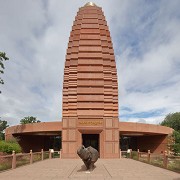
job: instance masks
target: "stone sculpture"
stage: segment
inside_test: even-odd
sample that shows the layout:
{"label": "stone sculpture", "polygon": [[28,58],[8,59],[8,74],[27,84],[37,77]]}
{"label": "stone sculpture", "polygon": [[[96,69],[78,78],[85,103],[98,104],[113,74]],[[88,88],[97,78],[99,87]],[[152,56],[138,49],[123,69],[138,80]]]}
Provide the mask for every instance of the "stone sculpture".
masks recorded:
{"label": "stone sculpture", "polygon": [[94,166],[94,163],[98,160],[99,156],[99,152],[94,148],[90,146],[86,148],[82,145],[79,149],[78,147],[77,153],[78,155],[82,160],[87,168],[87,169],[92,170],[93,170]]}

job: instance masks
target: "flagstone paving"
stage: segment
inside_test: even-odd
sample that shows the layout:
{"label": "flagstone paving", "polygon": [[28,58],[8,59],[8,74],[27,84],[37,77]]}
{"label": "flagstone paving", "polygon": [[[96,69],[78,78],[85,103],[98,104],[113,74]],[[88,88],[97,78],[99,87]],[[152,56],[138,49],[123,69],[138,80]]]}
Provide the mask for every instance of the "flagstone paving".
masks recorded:
{"label": "flagstone paving", "polygon": [[77,180],[84,179],[82,180],[89,179],[94,179],[98,180],[105,179],[130,180],[180,180],[180,174],[161,168],[157,167],[144,163],[129,159],[99,159],[96,163],[96,168],[92,171],[87,171],[83,163],[80,159],[50,159],[42,161],[28,165],[17,168],[13,170],[10,170],[0,173],[0,179],[5,180],[48,180],[79,179]]}

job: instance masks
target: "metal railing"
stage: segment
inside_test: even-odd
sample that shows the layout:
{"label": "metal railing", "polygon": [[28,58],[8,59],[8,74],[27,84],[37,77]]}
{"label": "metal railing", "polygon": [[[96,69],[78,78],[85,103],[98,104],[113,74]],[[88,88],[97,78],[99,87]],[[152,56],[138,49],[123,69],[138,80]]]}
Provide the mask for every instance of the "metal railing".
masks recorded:
{"label": "metal railing", "polygon": [[167,154],[166,150],[164,153],[151,153],[149,149],[147,152],[140,152],[138,148],[138,151],[132,151],[132,149],[127,150],[129,151],[121,151],[120,149],[120,158],[129,158],[143,162],[151,164],[156,166],[161,167],[178,172],[180,172],[180,156],[175,156]]}
{"label": "metal railing", "polygon": [[32,150],[31,149],[29,153],[20,153],[16,154],[14,150],[11,155],[6,155],[0,156],[0,171],[6,170],[9,169],[15,169],[17,167],[28,164],[31,164],[35,162],[44,160],[50,158],[48,159],[57,158],[61,158],[61,150],[59,151],[55,151],[51,149],[48,151],[44,151],[43,149],[39,152],[32,152]]}

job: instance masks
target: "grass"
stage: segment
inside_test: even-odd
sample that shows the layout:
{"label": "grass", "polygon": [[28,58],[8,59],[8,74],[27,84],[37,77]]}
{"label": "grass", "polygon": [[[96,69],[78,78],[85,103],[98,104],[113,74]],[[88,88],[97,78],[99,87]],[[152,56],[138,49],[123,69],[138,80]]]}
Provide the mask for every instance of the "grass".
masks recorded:
{"label": "grass", "polygon": [[138,160],[138,156],[137,152],[133,151],[132,152],[132,159],[137,160]]}
{"label": "grass", "polygon": [[160,167],[163,167],[163,158],[161,157],[154,157],[156,158],[151,158],[150,164]]}
{"label": "grass", "polygon": [[9,158],[0,158],[0,171],[7,170],[7,169],[11,169],[12,167],[12,157],[7,157]]}
{"label": "grass", "polygon": [[49,152],[45,152],[43,153],[44,159],[48,159],[49,157]]}
{"label": "grass", "polygon": [[[26,154],[17,154],[16,159],[16,167],[19,167],[25,165],[30,164],[30,154],[28,153]],[[0,171],[7,170],[7,169],[11,169],[12,167],[12,156],[8,156],[10,157],[0,157]],[[38,153],[34,153],[33,156],[33,163],[36,162],[41,161],[42,159],[41,153],[39,151]],[[57,153],[59,152],[56,152],[52,154],[52,158],[59,158],[60,154]],[[45,152],[43,153],[44,157],[44,160],[49,158],[49,152]]]}
{"label": "grass", "polygon": [[12,168],[12,164],[10,163],[2,163],[4,164],[0,164],[0,171],[5,171],[3,170],[11,169]]}
{"label": "grass", "polygon": [[35,153],[37,154],[33,154],[33,162],[41,161],[42,157],[41,158],[41,153]]}
{"label": "grass", "polygon": [[60,156],[61,155],[57,152],[54,152],[53,154],[53,158],[59,158]]}
{"label": "grass", "polygon": [[141,156],[140,154],[139,161],[143,162],[148,163],[147,156],[147,154],[142,154]]}
{"label": "grass", "polygon": [[179,173],[180,173],[180,159],[169,159],[168,168],[169,169],[173,171],[175,171]]}
{"label": "grass", "polygon": [[30,159],[29,155],[24,155],[20,156],[17,156],[16,159],[16,167],[22,166],[30,163]]}
{"label": "grass", "polygon": [[[168,165],[167,169],[173,171],[180,173],[180,158],[173,157],[169,157],[168,160]],[[155,156],[154,157],[152,153],[150,160],[150,164],[158,167],[164,168],[163,160],[163,156],[161,155]],[[139,161],[146,163],[148,163],[149,164],[147,159],[147,155],[146,154],[142,154],[139,158]],[[132,152],[132,159],[137,160],[138,160],[137,152]],[[130,158],[128,157],[126,156],[126,158]]]}

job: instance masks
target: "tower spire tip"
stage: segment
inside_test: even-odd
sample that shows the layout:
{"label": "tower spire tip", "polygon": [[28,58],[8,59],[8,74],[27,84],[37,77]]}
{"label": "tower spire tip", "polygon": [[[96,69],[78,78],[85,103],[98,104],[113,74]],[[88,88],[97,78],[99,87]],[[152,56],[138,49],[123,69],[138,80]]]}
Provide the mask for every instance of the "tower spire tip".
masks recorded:
{"label": "tower spire tip", "polygon": [[89,2],[84,5],[85,6],[98,6],[96,4],[92,2]]}

